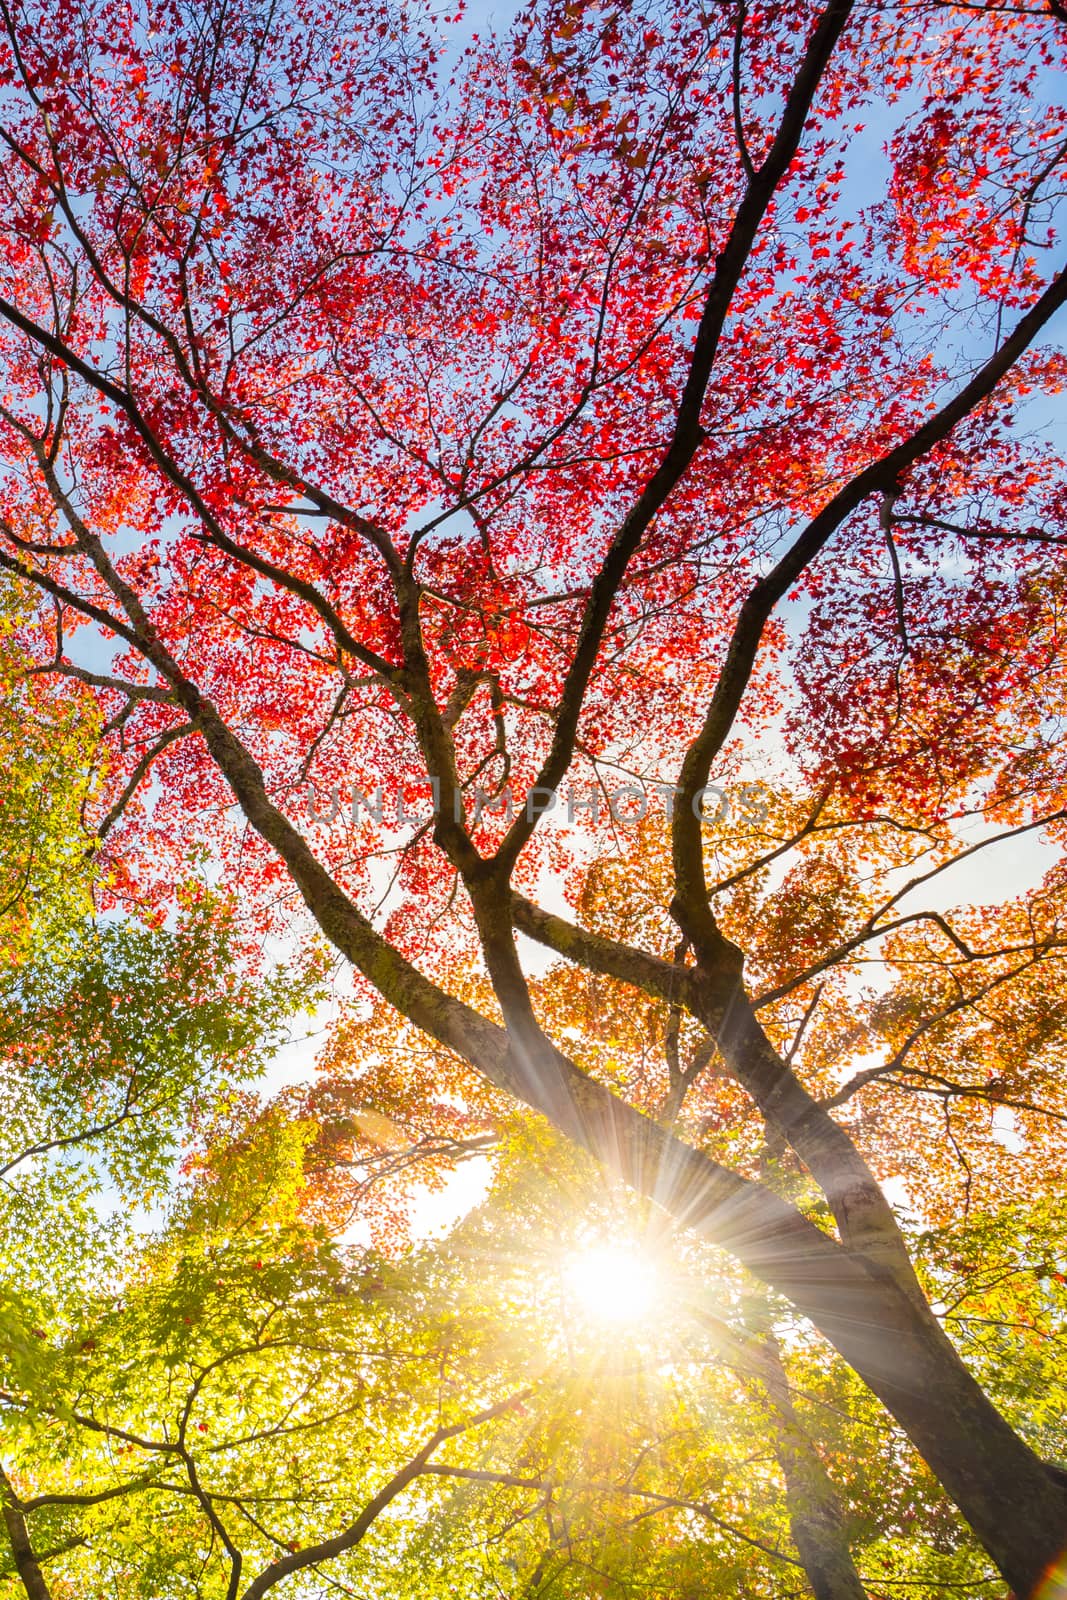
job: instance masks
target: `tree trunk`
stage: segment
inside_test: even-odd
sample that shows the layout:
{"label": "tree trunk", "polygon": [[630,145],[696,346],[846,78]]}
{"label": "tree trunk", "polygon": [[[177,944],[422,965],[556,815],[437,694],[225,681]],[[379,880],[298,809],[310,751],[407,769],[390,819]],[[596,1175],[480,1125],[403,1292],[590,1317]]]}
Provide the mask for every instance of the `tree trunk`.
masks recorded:
{"label": "tree trunk", "polygon": [[182,684],[179,697],[198,727],[249,821],[279,853],[320,929],[397,1010],[445,1046],[453,1049],[498,1087],[540,1112],[561,1131],[678,1221],[731,1253],[756,1275],[793,1301],[887,1407],[958,1506],[998,1568],[1020,1597],[1032,1597],[1039,1580],[1067,1544],[1067,1494],[979,1388],[923,1299],[902,1286],[885,1263],[834,1241],[764,1187],[723,1169],[587,1077],[542,1037],[515,1036],[436,987],[377,932],[317,859],[305,840],[266,794],[262,771],[215,710],[191,685]]}
{"label": "tree trunk", "polygon": [[893,1285],[873,1281],[865,1295],[841,1294],[813,1284],[807,1294],[795,1284],[791,1296],[893,1415],[953,1500],[1019,1598],[1034,1596],[1041,1580],[1067,1544],[1067,1496],[1036,1454],[1017,1435],[978,1385],[933,1315]]}
{"label": "tree trunk", "polygon": [[4,1469],[0,1466],[0,1494],[2,1498],[2,1512],[15,1567],[29,1600],[52,1600],[51,1592],[41,1570],[31,1543],[26,1523]]}
{"label": "tree trunk", "polygon": [[694,1308],[692,1313],[724,1350],[726,1360],[747,1380],[769,1411],[775,1451],[784,1480],[791,1537],[816,1600],[868,1600],[852,1557],[842,1507],[835,1487],[811,1439],[797,1416],[777,1341],[770,1326],[769,1307],[764,1303],[757,1318],[758,1336],[747,1338],[702,1309]]}
{"label": "tree trunk", "polygon": [[812,1444],[795,1421],[781,1415],[775,1422],[776,1439],[775,1450],[786,1483],[786,1498],[791,1534],[816,1600],[866,1600],[866,1592],[855,1565],[845,1533],[840,1505],[832,1484]]}

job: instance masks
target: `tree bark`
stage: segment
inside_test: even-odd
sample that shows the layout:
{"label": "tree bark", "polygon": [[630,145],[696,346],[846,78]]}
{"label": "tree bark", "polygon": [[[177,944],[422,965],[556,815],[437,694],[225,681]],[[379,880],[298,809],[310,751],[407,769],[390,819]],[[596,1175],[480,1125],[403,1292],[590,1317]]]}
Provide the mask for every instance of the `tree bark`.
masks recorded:
{"label": "tree bark", "polygon": [[[381,937],[316,858],[304,838],[267,797],[262,772],[214,708],[189,685],[177,690],[252,825],[278,851],[320,929],[397,1010],[468,1061],[491,1082],[546,1116],[557,1128],[678,1221],[736,1256],[748,1269],[792,1301],[885,1405],[943,1485],[1017,1595],[1027,1598],[1067,1542],[1067,1494],[981,1390],[926,1304],[863,1248],[845,1248],[764,1187],[720,1167],[590,1079],[542,1037],[520,1039],[443,992]],[[833,1193],[833,1173],[824,1175]]]}
{"label": "tree bark", "polygon": [[852,1556],[839,1496],[822,1460],[796,1414],[776,1340],[772,1333],[761,1339],[761,1353],[767,1357],[766,1369],[760,1377],[774,1411],[775,1450],[785,1482],[790,1531],[816,1600],[866,1600],[866,1592]]}
{"label": "tree bark", "polygon": [[728,1363],[747,1381],[769,1411],[775,1451],[783,1476],[791,1535],[816,1600],[868,1600],[851,1553],[844,1516],[838,1492],[811,1439],[797,1416],[777,1341],[770,1326],[769,1309],[765,1303],[758,1309],[758,1336],[746,1337],[701,1308],[692,1307],[694,1318],[711,1333]]}
{"label": "tree bark", "polygon": [[52,1600],[51,1592],[42,1572],[31,1543],[25,1519],[4,1468],[0,1466],[0,1494],[2,1498],[2,1512],[15,1567],[29,1600]]}

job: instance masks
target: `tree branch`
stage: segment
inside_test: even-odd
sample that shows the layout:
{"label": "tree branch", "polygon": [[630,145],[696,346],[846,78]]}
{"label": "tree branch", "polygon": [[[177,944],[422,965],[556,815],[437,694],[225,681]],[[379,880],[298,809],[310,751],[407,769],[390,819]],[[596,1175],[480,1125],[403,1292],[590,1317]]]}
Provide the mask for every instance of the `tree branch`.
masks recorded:
{"label": "tree branch", "polygon": [[[537,778],[537,787],[556,789],[570,763],[581,710],[616,594],[630,561],[653,520],[688,469],[704,437],[700,415],[725,323],[764,217],[796,153],[820,83],[850,15],[853,0],[831,0],[820,17],[788,95],[778,129],[766,158],[747,185],[709,287],[670,441],[655,472],[613,538],[606,557],[590,589],[575,650],[559,702],[550,749]],[[510,871],[537,824],[535,818],[522,813],[510,827],[494,858],[503,871]]]}
{"label": "tree branch", "polygon": [[699,959],[715,963],[721,958],[721,939],[710,912],[699,821],[692,804],[707,781],[711,764],[729,735],[756,660],[764,630],[773,610],[850,514],[872,493],[893,493],[902,474],[951,433],[955,426],[991,395],[997,385],[1059,308],[1067,303],[1067,270],[1060,271],[1000,347],[958,393],[908,438],[854,476],[813,519],[771,571],[754,585],[741,607],[720,675],[701,729],[688,750],[680,772],[673,827],[676,891],[672,909],[681,928],[692,940]]}
{"label": "tree branch", "polygon": [[2,1498],[2,1512],[15,1566],[29,1600],[52,1600],[51,1591],[45,1579],[29,1536],[25,1517],[4,1468],[0,1465],[0,1494]]}
{"label": "tree branch", "polygon": [[351,1525],[333,1538],[288,1554],[271,1563],[243,1592],[240,1600],[258,1600],[283,1578],[354,1548],[393,1499],[425,1472],[431,1455],[444,1442],[505,1413],[531,1391],[524,1390],[460,1423],[439,1427],[416,1455],[409,1460],[367,1504]]}

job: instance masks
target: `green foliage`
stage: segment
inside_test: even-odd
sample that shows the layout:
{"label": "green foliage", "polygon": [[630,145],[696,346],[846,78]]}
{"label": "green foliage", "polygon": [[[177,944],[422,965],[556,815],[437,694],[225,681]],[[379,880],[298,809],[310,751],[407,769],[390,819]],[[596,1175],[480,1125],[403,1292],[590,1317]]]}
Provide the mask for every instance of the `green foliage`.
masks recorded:
{"label": "green foliage", "polygon": [[[679,1600],[716,1595],[784,1598],[805,1593],[785,1444],[792,1438],[831,1485],[845,1538],[870,1592],[937,1600],[946,1593],[987,1593],[992,1571],[934,1480],[845,1365],[726,1256],[668,1228],[653,1206],[605,1184],[590,1162],[523,1118],[496,1113],[493,1194],[443,1242],[383,1255],[345,1242],[322,1224],[323,1119],[284,1100],[264,1108],[251,1087],[293,1024],[319,998],[324,967],[315,951],[282,967],[251,964],[229,905],[191,878],[169,925],[93,914],[94,861],[79,827],[96,732],[74,704],[33,703],[29,679],[0,724],[10,781],[0,814],[8,898],[0,909],[0,1221],[0,1460],[54,1600],[237,1600],[273,1577],[287,1596],[463,1597],[467,1600]],[[916,1255],[950,1332],[1006,1413],[1046,1457],[1064,1457],[1062,1211],[1050,1202],[980,1213],[920,1236]],[[658,1262],[657,1303],[633,1323],[605,1323],[569,1282],[593,1245],[620,1238]],[[662,1045],[663,1017],[601,1002],[596,1022],[621,1075]],[[565,1011],[578,1001],[546,978],[539,999]],[[797,1176],[761,1154],[767,1181],[795,1188]],[[59,775],[42,783],[43,748],[60,753]]]}
{"label": "green foliage", "polygon": [[1,1090],[8,1164],[22,1151],[37,1153],[65,1148],[94,1153],[111,1183],[127,1197],[163,1182],[183,1129],[215,1108],[231,1082],[255,1076],[283,1040],[293,1012],[315,1000],[316,969],[276,971],[258,979],[237,974],[229,952],[231,929],[223,906],[207,895],[187,905],[173,929],[144,927],[129,921],[108,923],[88,918],[64,928],[62,940],[40,937],[29,959],[0,973],[0,1045],[9,1067]]}

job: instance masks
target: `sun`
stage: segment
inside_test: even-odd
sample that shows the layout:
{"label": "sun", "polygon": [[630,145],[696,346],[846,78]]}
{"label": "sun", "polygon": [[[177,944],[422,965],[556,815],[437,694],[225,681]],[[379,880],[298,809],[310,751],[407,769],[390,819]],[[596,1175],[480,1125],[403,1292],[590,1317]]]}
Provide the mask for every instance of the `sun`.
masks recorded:
{"label": "sun", "polygon": [[565,1287],[575,1302],[590,1319],[614,1326],[633,1325],[646,1321],[654,1314],[662,1298],[663,1286],[654,1263],[634,1247],[618,1244],[601,1244],[573,1253],[564,1264],[562,1274]]}

